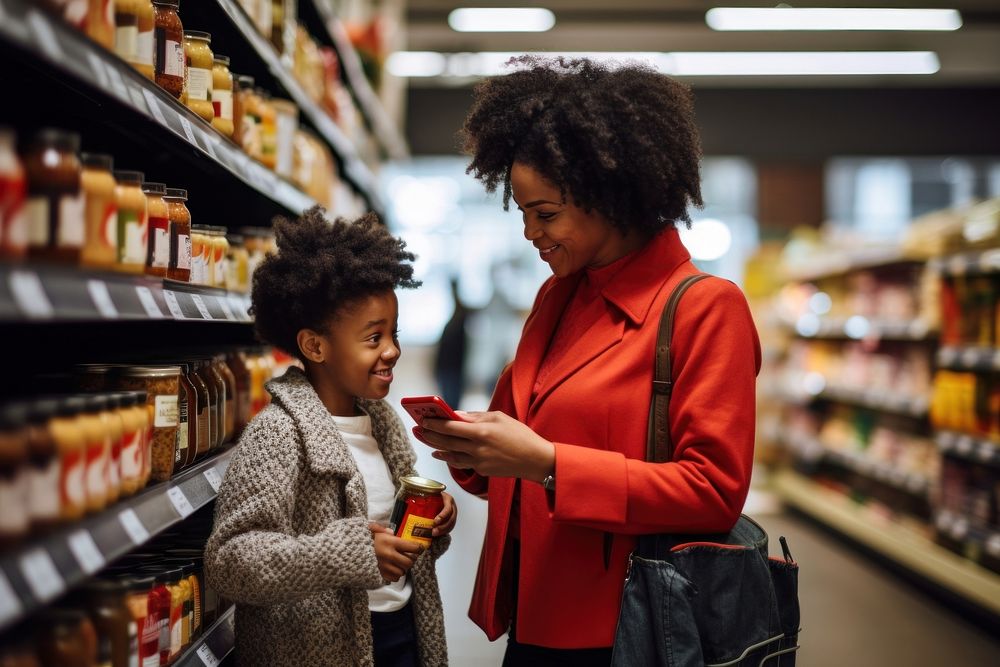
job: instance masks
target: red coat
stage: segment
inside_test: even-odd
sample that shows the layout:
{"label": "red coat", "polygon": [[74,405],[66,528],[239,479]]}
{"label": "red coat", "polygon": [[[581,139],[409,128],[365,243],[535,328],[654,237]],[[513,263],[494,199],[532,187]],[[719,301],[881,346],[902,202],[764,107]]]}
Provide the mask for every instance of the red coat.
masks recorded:
{"label": "red coat", "polygon": [[[555,444],[556,490],[552,504],[539,483],[520,481],[520,584],[518,592],[517,637],[520,642],[558,648],[607,647],[613,642],[628,557],[638,534],[669,531],[708,532],[729,529],[738,517],[749,489],[755,428],[755,379],[761,363],[759,341],[744,295],[733,283],[720,279],[701,280],[688,290],[678,309],[673,339],[674,387],[669,414],[676,462],[655,465],[644,462],[656,332],[661,312],[675,283],[697,271],[674,228],[654,238],[601,292],[606,308],[599,322],[574,344],[550,374],[529,410],[530,396],[546,347],[581,275],[549,279],[541,288],[523,331],[514,361],[499,379],[490,408],[512,415]],[[469,614],[493,641],[507,630],[512,613],[511,546],[507,530],[517,479],[489,478],[452,469],[456,481],[471,494],[489,494],[488,523]],[[604,532],[615,533],[610,568],[604,568]]]}

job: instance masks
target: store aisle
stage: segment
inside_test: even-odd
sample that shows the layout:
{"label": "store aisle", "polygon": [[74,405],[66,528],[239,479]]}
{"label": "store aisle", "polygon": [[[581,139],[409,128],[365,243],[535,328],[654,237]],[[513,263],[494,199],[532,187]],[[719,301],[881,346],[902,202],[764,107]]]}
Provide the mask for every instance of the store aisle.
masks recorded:
{"label": "store aisle", "polygon": [[[771,553],[777,553],[777,536],[786,535],[794,557],[803,565],[800,584],[803,629],[799,662],[800,667],[937,667],[943,665],[976,667],[997,664],[1000,659],[1000,637],[993,637],[962,619],[933,600],[808,521],[783,511],[779,502],[764,490],[753,490],[745,510],[761,522],[775,543]],[[450,550],[439,560],[438,569],[452,667],[487,667],[501,664],[506,639],[490,643],[466,615],[482,541],[486,508],[484,501],[452,488],[461,512]],[[402,396],[435,393],[430,348],[405,346],[388,401],[397,407]],[[450,484],[446,466],[430,457],[428,449],[416,442],[419,473]],[[480,396],[467,396],[462,408],[483,409],[488,398]],[[756,476],[762,487],[766,481],[764,475]],[[408,425],[412,422],[400,411]]]}

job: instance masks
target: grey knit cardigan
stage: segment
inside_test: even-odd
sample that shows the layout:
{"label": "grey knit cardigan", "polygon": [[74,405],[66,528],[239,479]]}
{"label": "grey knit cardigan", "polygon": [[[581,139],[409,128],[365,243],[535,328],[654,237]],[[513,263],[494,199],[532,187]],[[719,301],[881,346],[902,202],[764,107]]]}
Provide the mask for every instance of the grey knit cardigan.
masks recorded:
{"label": "grey knit cardigan", "polygon": [[[219,491],[213,531],[204,551],[207,583],[236,605],[236,656],[240,667],[374,666],[371,623],[366,590],[382,586],[371,533],[368,528],[366,488],[355,462],[333,420],[302,371],[294,368],[266,385],[274,400],[245,429]],[[421,664],[427,667],[447,665],[447,653],[440,595],[434,565],[451,540],[448,536],[436,538],[431,549],[418,558],[409,573]],[[371,417],[373,431],[397,489],[400,477],[414,473],[415,455],[400,418],[385,401],[358,400],[358,405]]]}

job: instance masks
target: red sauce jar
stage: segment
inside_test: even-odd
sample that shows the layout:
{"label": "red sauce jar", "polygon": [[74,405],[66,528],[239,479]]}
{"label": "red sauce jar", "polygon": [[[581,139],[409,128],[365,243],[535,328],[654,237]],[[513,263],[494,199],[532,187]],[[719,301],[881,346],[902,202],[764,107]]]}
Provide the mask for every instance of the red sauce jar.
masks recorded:
{"label": "red sauce jar", "polygon": [[389,526],[396,536],[417,542],[429,547],[432,541],[432,532],[435,517],[440,513],[444,505],[442,494],[446,486],[434,480],[416,476],[400,477],[401,486],[396,495]]}

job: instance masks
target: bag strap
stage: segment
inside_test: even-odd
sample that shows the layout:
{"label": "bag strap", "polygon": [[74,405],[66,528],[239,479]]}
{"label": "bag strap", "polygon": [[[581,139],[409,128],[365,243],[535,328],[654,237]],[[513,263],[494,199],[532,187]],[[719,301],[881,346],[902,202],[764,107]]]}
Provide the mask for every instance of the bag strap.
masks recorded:
{"label": "bag strap", "polygon": [[693,284],[708,277],[708,274],[695,274],[685,278],[674,288],[662,313],[656,343],[652,400],[648,419],[646,460],[650,462],[667,462],[673,459],[673,444],[671,440],[669,424],[669,405],[673,387],[670,349],[676,312],[681,298]]}

